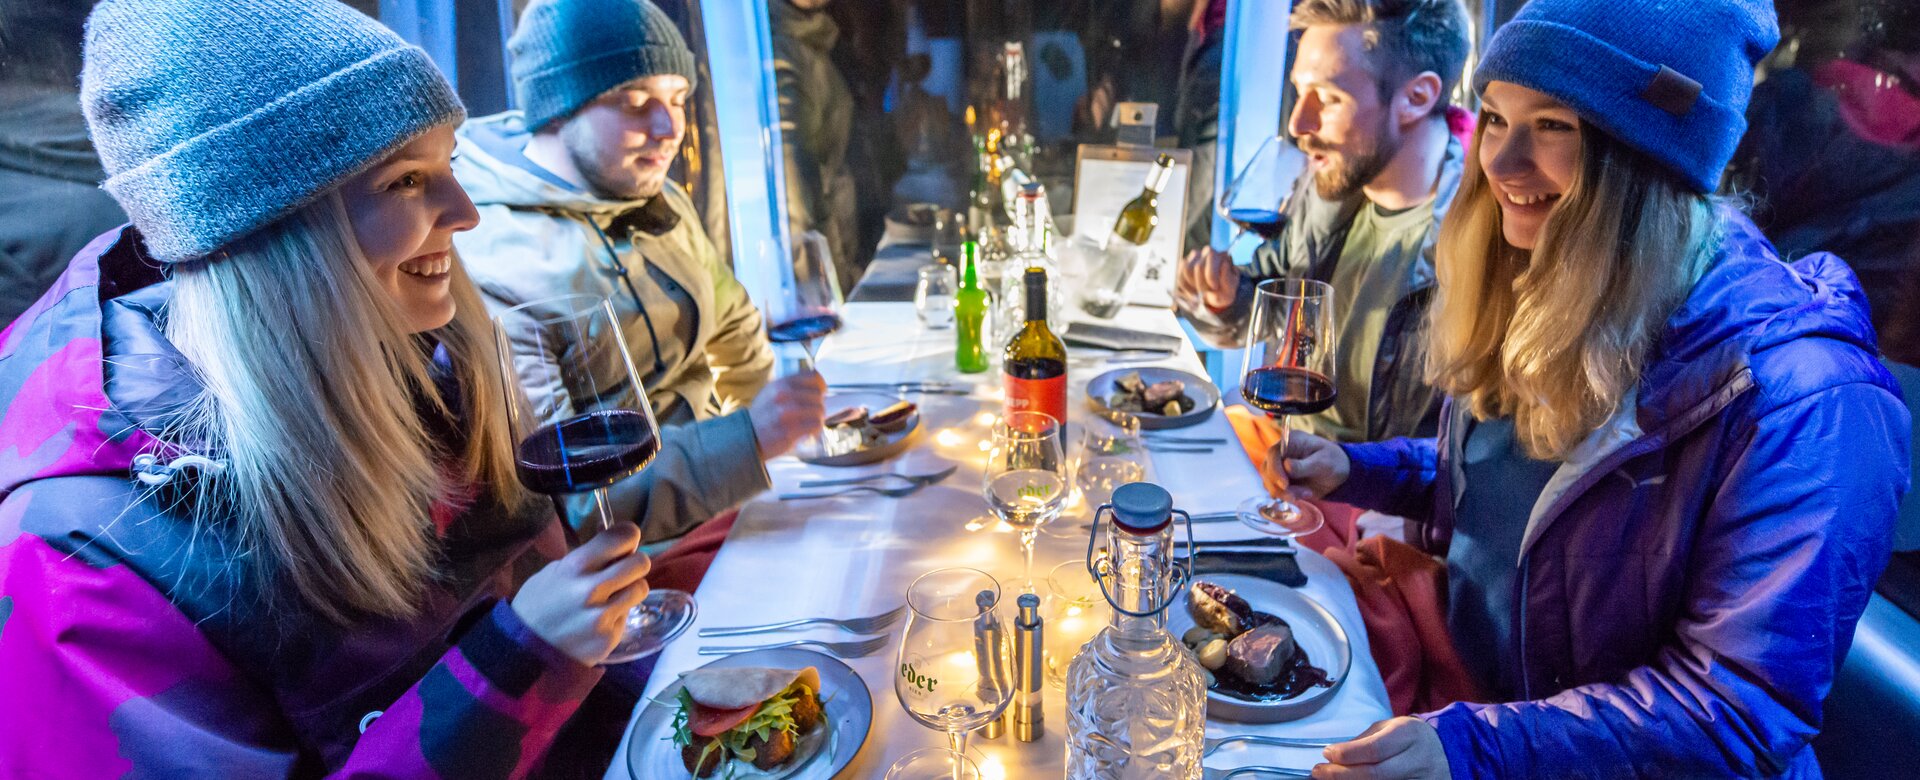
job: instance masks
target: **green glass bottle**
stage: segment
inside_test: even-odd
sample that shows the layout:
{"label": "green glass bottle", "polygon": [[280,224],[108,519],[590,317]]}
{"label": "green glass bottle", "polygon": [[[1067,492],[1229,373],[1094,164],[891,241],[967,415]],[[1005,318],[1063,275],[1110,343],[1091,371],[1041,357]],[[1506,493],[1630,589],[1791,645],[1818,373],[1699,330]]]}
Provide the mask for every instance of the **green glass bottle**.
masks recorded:
{"label": "green glass bottle", "polygon": [[956,366],[961,373],[977,373],[986,371],[989,366],[989,355],[986,348],[984,329],[990,307],[987,291],[982,288],[978,280],[977,267],[978,242],[969,240],[962,246],[963,268],[961,284],[955,296],[954,302],[957,331]]}

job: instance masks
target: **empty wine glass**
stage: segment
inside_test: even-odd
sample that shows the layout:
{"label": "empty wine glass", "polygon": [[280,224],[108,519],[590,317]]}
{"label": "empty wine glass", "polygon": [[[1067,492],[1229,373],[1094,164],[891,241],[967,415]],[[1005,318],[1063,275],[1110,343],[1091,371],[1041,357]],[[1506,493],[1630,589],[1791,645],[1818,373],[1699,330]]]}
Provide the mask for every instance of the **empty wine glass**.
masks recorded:
{"label": "empty wine glass", "polygon": [[1233,223],[1243,231],[1250,231],[1267,240],[1277,238],[1284,224],[1287,203],[1297,179],[1307,170],[1307,158],[1285,134],[1268,137],[1249,162],[1221,193],[1216,206],[1220,215]]}
{"label": "empty wine glass", "polygon": [[[800,343],[807,354],[809,369],[817,360],[817,342],[842,327],[840,312],[844,301],[826,238],[816,231],[808,231],[796,239],[790,262],[781,265],[779,295],[766,307],[770,322],[769,339],[774,344]],[[762,242],[763,261],[777,262],[778,253],[771,241]]]}
{"label": "empty wine glass", "polygon": [[979,777],[979,767],[965,755],[968,733],[999,718],[1011,700],[1013,691],[1007,626],[998,609],[1001,588],[988,574],[971,568],[943,568],[922,575],[910,587],[906,596],[910,612],[897,657],[894,686],[898,700],[914,721],[948,734],[946,756],[928,755],[929,751],[910,754],[894,764],[885,776],[893,780],[948,780]]}
{"label": "empty wine glass", "polygon": [[936,263],[918,268],[914,302],[917,315],[923,326],[930,330],[944,330],[952,327],[955,319],[954,301],[958,286],[952,265]]}
{"label": "empty wine glass", "polygon": [[1146,481],[1149,461],[1140,433],[1140,422],[1137,416],[1124,411],[1104,409],[1088,416],[1078,427],[1081,433],[1073,464],[1074,485],[1085,503],[1089,517],[1100,505],[1110,503],[1113,489],[1128,483]]}
{"label": "empty wine glass", "polygon": [[[1279,423],[1279,445],[1275,450],[1284,453],[1290,432],[1285,416],[1320,413],[1333,405],[1335,399],[1336,333],[1333,326],[1333,288],[1324,282],[1302,279],[1270,279],[1257,285],[1248,333],[1241,393],[1249,404],[1266,412]],[[1324,522],[1319,510],[1310,503],[1296,503],[1284,497],[1262,496],[1243,501],[1237,512],[1241,522],[1263,533],[1291,538],[1316,531]]]}
{"label": "empty wine glass", "polygon": [[1068,497],[1066,464],[1060,441],[1059,423],[1051,416],[1041,412],[1010,412],[995,426],[983,478],[983,493],[994,515],[1019,531],[1024,562],[1022,592],[1034,592],[1031,573],[1036,530],[1059,515]]}
{"label": "empty wine glass", "polygon": [[[502,367],[509,426],[516,443],[515,462],[518,479],[529,489],[555,497],[557,505],[568,495],[589,494],[602,530],[615,524],[606,495],[607,486],[647,468],[659,449],[659,429],[609,301],[591,295],[568,295],[533,301],[503,311],[494,318],[496,346]],[[605,663],[626,663],[655,653],[692,623],[696,608],[692,596],[681,591],[656,589],[629,614],[625,634]],[[539,389],[538,397],[527,399],[520,385]]]}

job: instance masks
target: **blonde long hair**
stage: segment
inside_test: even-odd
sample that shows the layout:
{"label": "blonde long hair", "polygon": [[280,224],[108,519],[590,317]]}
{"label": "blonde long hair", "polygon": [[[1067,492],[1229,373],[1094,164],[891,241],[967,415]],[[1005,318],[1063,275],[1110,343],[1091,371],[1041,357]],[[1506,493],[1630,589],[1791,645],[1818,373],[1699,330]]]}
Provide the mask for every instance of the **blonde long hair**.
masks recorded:
{"label": "blonde long hair", "polygon": [[[1582,127],[1581,163],[1567,192],[1546,219],[1533,251],[1512,248],[1503,238],[1500,206],[1476,155],[1469,155],[1460,194],[1443,221],[1437,244],[1437,293],[1429,312],[1428,381],[1466,403],[1478,419],[1512,415],[1519,441],[1532,458],[1561,460],[1611,415],[1639,380],[1649,348],[1713,255],[1720,234],[1713,200],[1692,190],[1652,160],[1588,124]],[[1483,113],[1475,138],[1476,149],[1487,124]]]}
{"label": "blonde long hair", "polygon": [[[176,446],[205,446],[227,462],[223,472],[203,475],[192,510],[198,529],[217,529],[246,555],[268,593],[289,583],[302,601],[330,620],[346,625],[365,615],[406,616],[415,612],[436,564],[431,507],[462,483],[513,508],[526,499],[514,477],[501,370],[484,305],[459,261],[454,263],[450,286],[458,310],[450,324],[429,333],[451,356],[460,407],[452,410],[430,377],[430,357],[373,275],[355,239],[337,191],[236,242],[222,257],[176,264],[165,332],[192,365],[204,391],[168,423],[162,438]],[[462,453],[432,439],[421,417],[422,408],[459,420],[468,437]]]}

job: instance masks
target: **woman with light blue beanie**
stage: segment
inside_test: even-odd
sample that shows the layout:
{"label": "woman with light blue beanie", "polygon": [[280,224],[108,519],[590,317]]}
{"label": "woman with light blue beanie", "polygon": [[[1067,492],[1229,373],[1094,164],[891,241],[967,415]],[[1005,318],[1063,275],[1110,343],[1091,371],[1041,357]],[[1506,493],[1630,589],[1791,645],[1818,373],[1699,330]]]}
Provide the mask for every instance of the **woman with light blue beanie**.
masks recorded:
{"label": "woman with light blue beanie", "polygon": [[1784,263],[1736,205],[1711,196],[1743,130],[1754,65],[1778,40],[1774,11],[1766,0],[1533,0],[1495,34],[1473,79],[1484,103],[1460,194],[1442,224],[1429,326],[1428,379],[1448,394],[1438,438],[1343,445],[1300,434],[1276,457],[1294,490],[1408,518],[1408,541],[1448,564],[1447,625],[1474,700],[1378,723],[1357,739],[1329,747],[1315,778],[1820,777],[1810,742],[1820,728],[1821,709],[1888,552],[1895,509],[1907,488],[1908,414],[1878,355],[1859,283],[1841,260],[1823,253]]}
{"label": "woman with light blue beanie", "polygon": [[512,386],[502,375],[485,309],[451,248],[452,235],[475,225],[475,210],[449,170],[462,105],[425,53],[335,0],[104,0],[89,18],[81,89],[89,130],[109,176],[104,185],[133,221],[92,241],[47,294],[0,335],[0,667],[0,774],[40,777],[520,777],[548,771],[603,773],[615,738],[555,749],[556,742],[625,719],[620,697],[589,697],[629,609],[647,595],[637,531],[627,524],[568,552],[551,505],[517,486],[505,417]]}

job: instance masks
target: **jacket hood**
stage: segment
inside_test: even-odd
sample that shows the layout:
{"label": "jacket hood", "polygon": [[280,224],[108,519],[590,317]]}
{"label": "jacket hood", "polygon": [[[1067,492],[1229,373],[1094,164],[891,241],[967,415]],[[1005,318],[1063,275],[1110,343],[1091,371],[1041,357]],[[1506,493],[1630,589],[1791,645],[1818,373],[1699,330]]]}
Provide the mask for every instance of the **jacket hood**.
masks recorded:
{"label": "jacket hood", "polygon": [[136,251],[137,233],[128,226],[97,237],[72,262],[69,269],[35,305],[0,334],[0,472],[0,499],[25,483],[46,478],[86,475],[128,475],[143,455],[178,452],[162,445],[154,435],[167,413],[196,388],[187,363],[163,336],[156,318],[169,290],[158,269]]}
{"label": "jacket hood", "polygon": [[1861,285],[1845,262],[1830,253],[1816,253],[1791,263],[1781,261],[1772,245],[1743,213],[1722,207],[1723,238],[1715,259],[1672,316],[1642,375],[1639,403],[1641,427],[1649,431],[1709,399],[1745,373],[1771,397],[1796,398],[1841,384],[1864,381],[1897,390],[1877,358],[1876,338]]}
{"label": "jacket hood", "polygon": [[0,85],[0,134],[0,166],[39,176],[97,186],[107,177],[88,135],[77,92],[54,87],[11,83]]}
{"label": "jacket hood", "polygon": [[557,209],[575,213],[609,216],[644,204],[646,200],[609,200],[567,184],[551,174],[545,173],[525,157],[524,150],[531,136],[520,111],[510,111],[468,121],[457,132],[457,156],[453,163],[454,174],[476,206],[499,205],[517,209]]}

